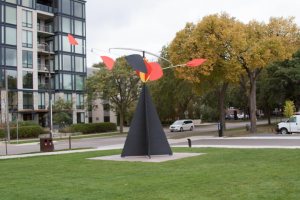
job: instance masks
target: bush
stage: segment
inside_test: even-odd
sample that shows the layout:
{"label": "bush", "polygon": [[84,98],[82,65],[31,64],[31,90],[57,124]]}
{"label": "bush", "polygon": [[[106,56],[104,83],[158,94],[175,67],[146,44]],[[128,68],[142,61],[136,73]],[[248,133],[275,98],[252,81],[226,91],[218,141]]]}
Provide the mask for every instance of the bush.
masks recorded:
{"label": "bush", "polygon": [[[38,126],[34,125],[36,126],[29,126],[19,127],[18,130],[18,137],[21,138],[37,138],[39,135],[44,133],[44,131],[42,127]],[[11,139],[16,139],[17,137],[17,128],[11,128],[10,131],[10,135]],[[3,129],[1,129],[0,132],[0,138],[5,138],[6,134],[6,131]]]}
{"label": "bush", "polygon": [[74,124],[69,127],[70,132],[82,132],[83,134],[94,133],[99,133],[112,131],[116,131],[117,129],[117,127],[115,123],[111,123],[106,122],[102,123],[98,123],[82,124]]}

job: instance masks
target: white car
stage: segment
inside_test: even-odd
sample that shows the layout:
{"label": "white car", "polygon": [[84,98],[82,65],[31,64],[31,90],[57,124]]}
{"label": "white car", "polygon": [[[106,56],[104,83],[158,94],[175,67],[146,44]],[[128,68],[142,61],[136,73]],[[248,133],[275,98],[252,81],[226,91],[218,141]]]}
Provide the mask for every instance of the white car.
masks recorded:
{"label": "white car", "polygon": [[194,124],[192,120],[179,120],[175,121],[172,125],[171,124],[169,128],[171,132],[175,131],[179,131],[181,132],[187,130],[188,130],[192,131],[194,128]]}

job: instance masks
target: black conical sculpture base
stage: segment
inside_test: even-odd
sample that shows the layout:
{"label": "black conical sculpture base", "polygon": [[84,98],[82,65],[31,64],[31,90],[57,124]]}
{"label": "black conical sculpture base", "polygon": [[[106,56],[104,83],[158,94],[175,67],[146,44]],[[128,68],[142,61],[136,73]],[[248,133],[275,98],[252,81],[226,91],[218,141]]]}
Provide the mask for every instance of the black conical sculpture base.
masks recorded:
{"label": "black conical sculpture base", "polygon": [[147,87],[144,83],[142,90],[136,110],[133,119],[131,123],[129,132],[125,142],[121,157],[130,156],[147,156],[151,157],[151,155],[172,155],[172,151],[168,142],[157,113],[152,101]]}

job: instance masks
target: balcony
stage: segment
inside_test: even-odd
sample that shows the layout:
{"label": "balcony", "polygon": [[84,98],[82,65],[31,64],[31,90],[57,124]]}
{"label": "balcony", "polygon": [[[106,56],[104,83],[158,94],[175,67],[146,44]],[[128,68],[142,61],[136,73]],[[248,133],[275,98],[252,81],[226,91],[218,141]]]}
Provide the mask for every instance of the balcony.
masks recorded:
{"label": "balcony", "polygon": [[53,28],[53,26],[47,25],[49,26],[44,26],[39,24],[37,25],[38,33],[40,36],[46,37],[54,35]]}
{"label": "balcony", "polygon": [[40,43],[39,45],[38,43],[38,52],[42,54],[51,55],[49,54],[54,54],[53,47],[54,46],[43,43]]}
{"label": "balcony", "polygon": [[36,4],[36,9],[44,12],[53,13],[57,12],[57,9],[50,6],[45,5],[37,3]]}
{"label": "balcony", "polygon": [[43,64],[39,63],[38,66],[38,72],[47,73],[49,73],[49,70],[48,70],[50,67],[50,72],[53,73],[54,73],[54,68],[53,64],[48,65],[50,64]]}
{"label": "balcony", "polygon": [[48,84],[44,83],[39,83],[38,85],[38,89],[41,90],[45,90],[49,88]]}

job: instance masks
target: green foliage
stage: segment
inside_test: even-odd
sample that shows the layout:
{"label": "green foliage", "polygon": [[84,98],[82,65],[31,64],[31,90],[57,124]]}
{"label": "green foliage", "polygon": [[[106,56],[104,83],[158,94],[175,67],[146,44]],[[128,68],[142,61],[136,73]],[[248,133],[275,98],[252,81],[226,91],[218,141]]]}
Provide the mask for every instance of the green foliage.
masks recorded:
{"label": "green foliage", "polygon": [[58,124],[60,127],[66,125],[72,124],[72,114],[71,116],[72,108],[72,102],[68,101],[64,101],[63,99],[59,98],[55,103],[53,106],[53,122],[54,124]]}
{"label": "green foliage", "polygon": [[[43,128],[41,126],[35,125],[33,126],[20,126],[18,129],[18,137],[21,138],[37,138],[40,134],[44,134],[45,133]],[[16,139],[17,137],[17,128],[15,127],[10,129],[10,135],[11,139]],[[4,129],[0,129],[0,138],[5,138],[6,136],[6,130]]]}
{"label": "green foliage", "polygon": [[117,129],[117,127],[115,123],[111,123],[105,122],[103,123],[99,123],[81,124],[74,124],[72,125],[68,128],[70,132],[82,132],[84,134],[95,133],[99,133],[112,131],[116,131]]}
{"label": "green foliage", "polygon": [[293,101],[288,100],[285,102],[284,109],[284,116],[288,118],[292,116],[294,114],[295,110],[295,106],[293,102]]}
{"label": "green foliage", "polygon": [[133,69],[129,66],[124,57],[122,57],[117,59],[113,69],[111,71],[106,69],[102,63],[97,64],[92,67],[99,68],[99,70],[87,79],[87,83],[88,101],[91,102],[96,99],[100,98],[104,100],[108,100],[110,104],[112,109],[116,110],[120,116],[120,133],[123,129],[123,123],[127,113],[128,113],[128,108],[132,107],[138,98],[140,90],[140,80]]}

